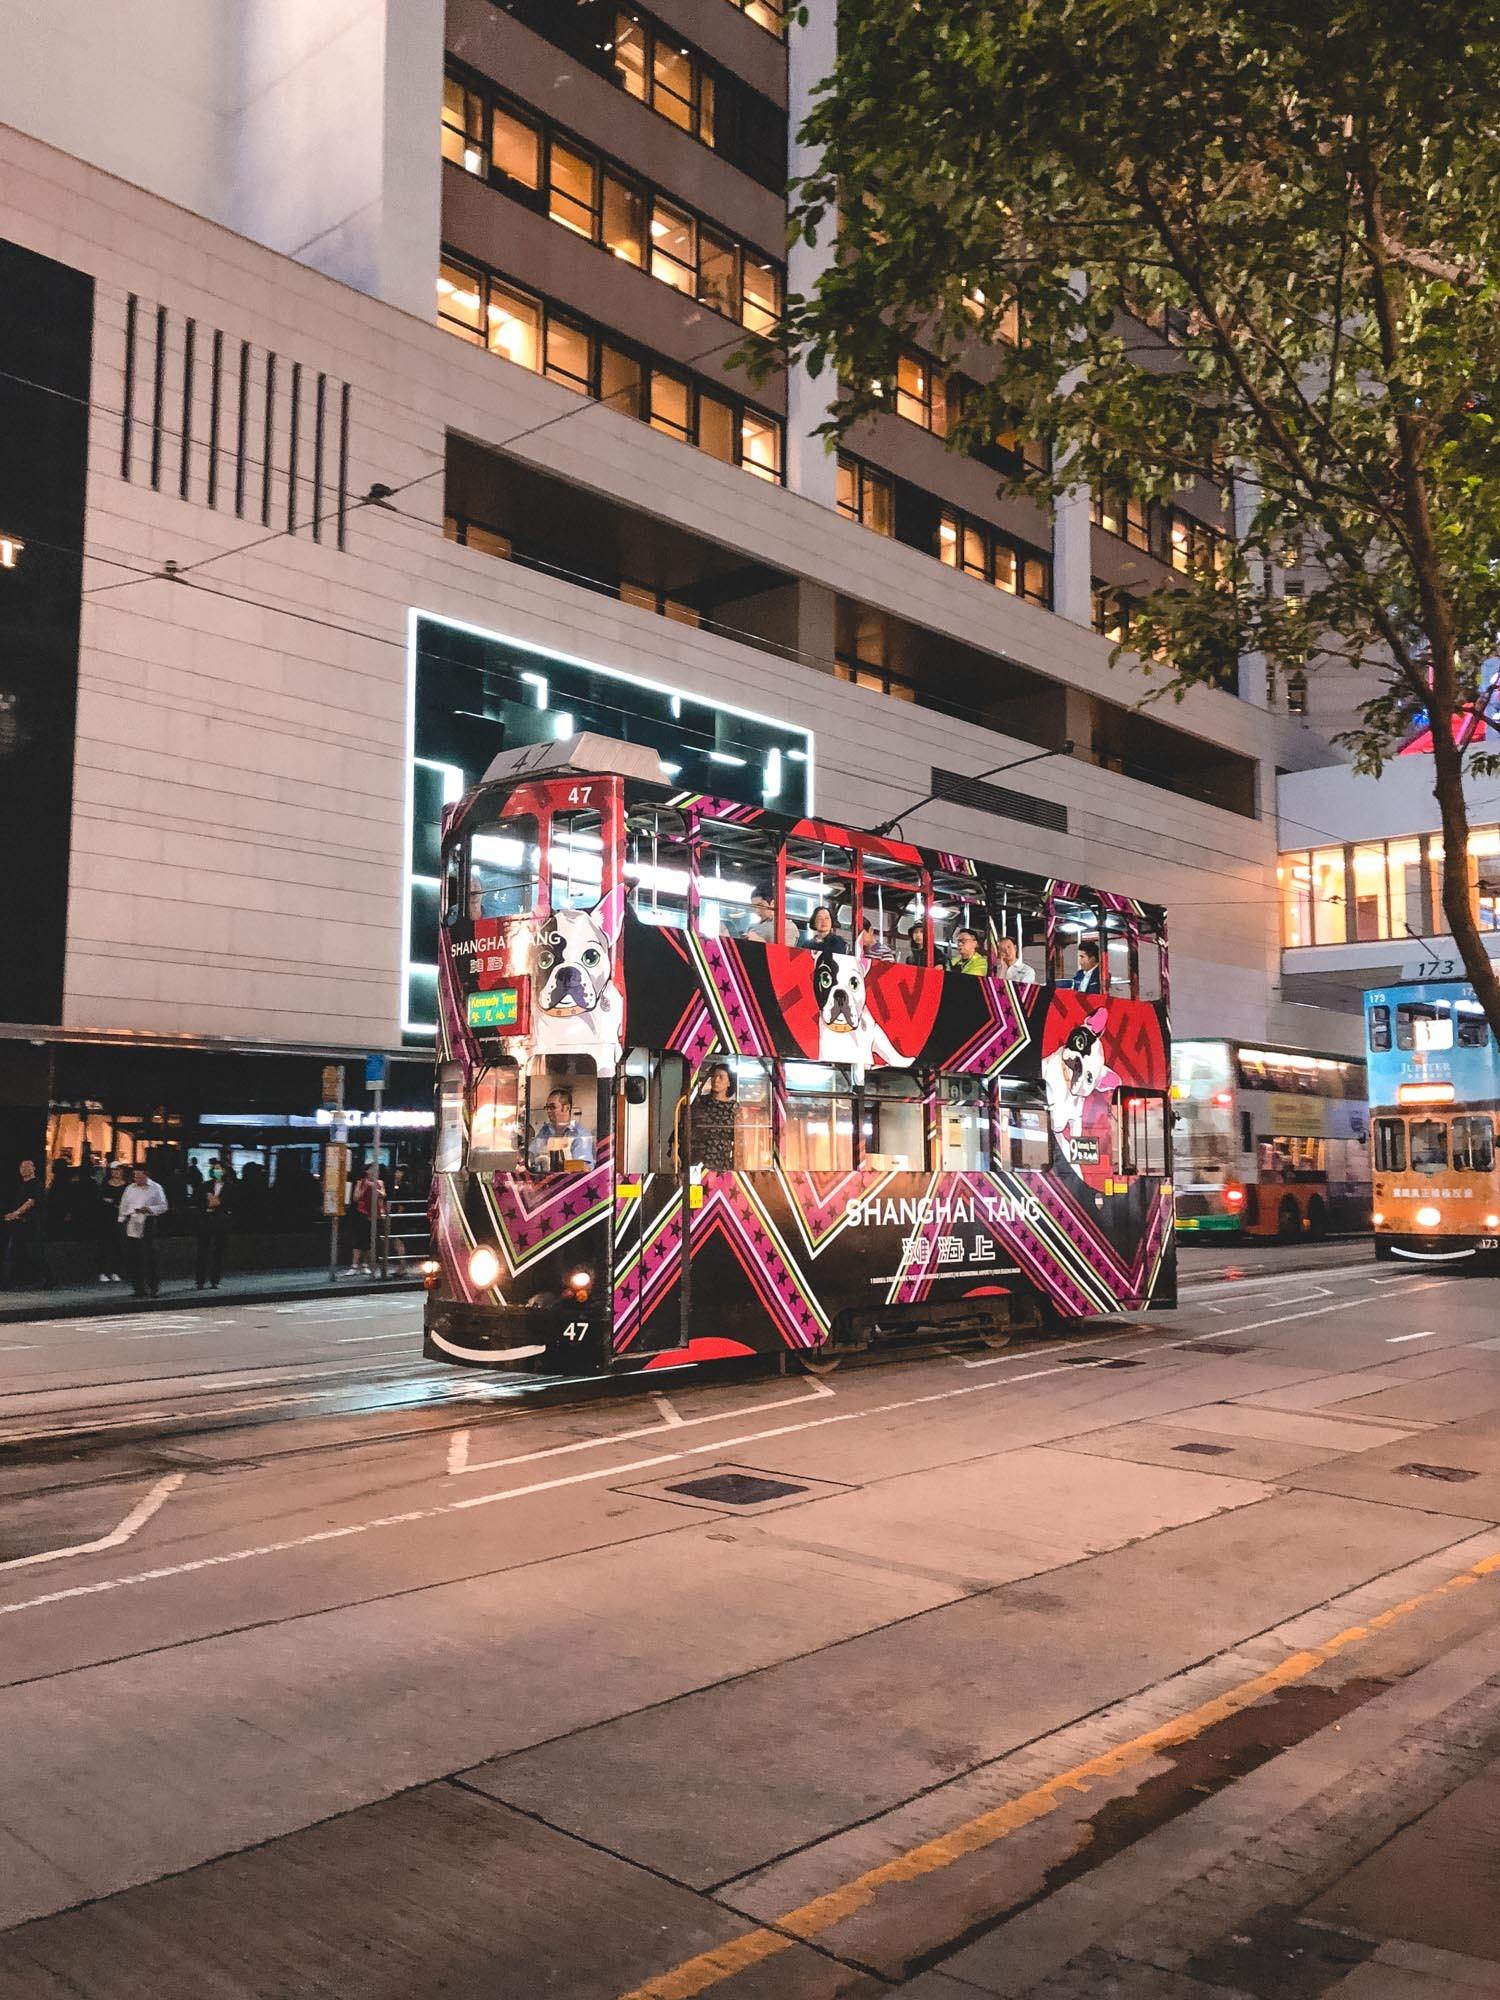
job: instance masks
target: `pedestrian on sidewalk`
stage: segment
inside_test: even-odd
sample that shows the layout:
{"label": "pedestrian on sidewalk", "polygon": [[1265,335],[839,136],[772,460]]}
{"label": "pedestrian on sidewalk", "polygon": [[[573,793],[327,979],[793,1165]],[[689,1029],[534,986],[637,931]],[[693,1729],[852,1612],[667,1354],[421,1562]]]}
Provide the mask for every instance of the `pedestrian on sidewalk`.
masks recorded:
{"label": "pedestrian on sidewalk", "polygon": [[7,1227],[3,1282],[8,1290],[29,1280],[50,1291],[56,1285],[46,1259],[42,1229],[42,1203],[44,1191],[34,1160],[24,1159],[18,1163],[17,1176],[4,1216]]}
{"label": "pedestrian on sidewalk", "polygon": [[117,1283],[123,1281],[123,1267],[119,1213],[121,1199],[127,1185],[127,1170],[123,1162],[115,1161],[110,1164],[96,1198],[95,1229],[98,1283]]}
{"label": "pedestrian on sidewalk", "polygon": [[378,1164],[371,1162],[356,1185],[353,1200],[352,1257],[348,1275],[353,1279],[367,1269],[371,1277],[376,1276],[376,1267],[371,1253],[372,1236],[371,1219],[373,1209],[377,1218],[376,1235],[388,1227],[388,1203]]}
{"label": "pedestrian on sidewalk", "polygon": [[159,1218],[166,1212],[168,1205],[165,1191],[149,1174],[146,1168],[138,1165],[134,1168],[131,1184],[126,1187],[121,1197],[118,1214],[123,1233],[126,1264],[134,1295],[138,1298],[157,1295],[159,1291],[159,1266],[156,1235]]}
{"label": "pedestrian on sidewalk", "polygon": [[211,1162],[207,1178],[201,1177],[192,1201],[197,1233],[196,1288],[201,1289],[207,1284],[217,1290],[222,1279],[225,1249],[230,1227],[232,1198],[231,1185],[221,1160],[215,1157]]}

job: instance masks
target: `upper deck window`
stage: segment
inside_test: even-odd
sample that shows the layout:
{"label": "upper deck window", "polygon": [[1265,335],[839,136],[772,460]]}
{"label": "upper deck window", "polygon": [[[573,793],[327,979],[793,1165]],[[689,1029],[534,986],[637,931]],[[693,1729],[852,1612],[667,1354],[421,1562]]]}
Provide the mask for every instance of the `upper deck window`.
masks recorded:
{"label": "upper deck window", "polygon": [[689,877],[687,832],[681,814],[670,808],[643,807],[631,812],[627,821],[625,875],[631,909],[641,921],[662,927],[684,929],[687,925]]}
{"label": "upper deck window", "polygon": [[1435,1052],[1451,1049],[1453,1045],[1453,1024],[1451,1010],[1446,1002],[1413,1002],[1401,1002],[1396,1009],[1396,1040],[1398,1049],[1418,1053]]}
{"label": "upper deck window", "polygon": [[512,917],[528,914],[537,907],[540,884],[539,826],[534,815],[516,815],[471,834],[469,845],[469,915],[471,919]]}
{"label": "upper deck window", "polygon": [[590,808],[554,814],[551,827],[551,867],[550,904],[555,909],[594,909],[602,899],[604,854],[603,823],[599,811]]}
{"label": "upper deck window", "polygon": [[1475,999],[1460,998],[1454,1004],[1457,1026],[1457,1043],[1459,1047],[1482,1048],[1488,1045],[1490,1038],[1489,1024],[1482,1003]]}

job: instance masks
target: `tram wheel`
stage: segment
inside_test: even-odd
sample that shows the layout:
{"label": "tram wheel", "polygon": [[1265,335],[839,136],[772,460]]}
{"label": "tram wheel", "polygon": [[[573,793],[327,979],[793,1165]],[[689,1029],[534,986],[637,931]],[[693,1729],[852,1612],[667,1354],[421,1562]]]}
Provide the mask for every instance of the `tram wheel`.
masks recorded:
{"label": "tram wheel", "polygon": [[997,1329],[980,1336],[981,1345],[989,1351],[998,1352],[1008,1348],[1012,1343],[1014,1335],[1010,1329]]}
{"label": "tram wheel", "polygon": [[1278,1214],[1278,1240],[1285,1243],[1299,1240],[1303,1234],[1303,1222],[1302,1215],[1295,1200],[1287,1196],[1282,1202]]}
{"label": "tram wheel", "polygon": [[842,1353],[825,1349],[813,1350],[799,1349],[795,1351],[797,1362],[802,1371],[813,1376],[826,1376],[832,1374],[841,1364],[844,1357]]}

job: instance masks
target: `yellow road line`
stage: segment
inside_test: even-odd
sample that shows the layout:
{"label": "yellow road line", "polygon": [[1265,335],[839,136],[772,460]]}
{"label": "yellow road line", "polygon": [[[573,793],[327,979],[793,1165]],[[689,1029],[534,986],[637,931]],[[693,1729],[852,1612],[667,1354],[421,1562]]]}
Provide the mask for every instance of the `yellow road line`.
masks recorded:
{"label": "yellow road line", "polygon": [[1170,1748],[1181,1744],[1281,1688],[1301,1680],[1343,1652],[1451,1594],[1469,1588],[1500,1569],[1500,1553],[1485,1558],[1435,1586],[1337,1634],[1319,1646],[1297,1652],[1275,1666],[1170,1721],[1068,1769],[1031,1790],[889,1860],[740,1937],[690,1959],[620,1996],[620,2000],[691,2000],[736,1975],[829,1930],[867,1908],[885,1887],[916,1881],[988,1847],[1057,1810],[1068,1795],[1087,1793],[1097,1781],[1112,1778]]}

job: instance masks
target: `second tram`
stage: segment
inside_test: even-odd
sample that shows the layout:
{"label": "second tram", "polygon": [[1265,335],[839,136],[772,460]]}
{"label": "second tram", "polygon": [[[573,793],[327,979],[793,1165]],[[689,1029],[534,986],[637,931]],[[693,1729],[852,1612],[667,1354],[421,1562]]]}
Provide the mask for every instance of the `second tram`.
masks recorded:
{"label": "second tram", "polygon": [[445,811],[439,952],[438,1112],[425,1351],[459,1363],[577,1373],[664,1368],[779,1351],[808,1361],[913,1335],[967,1332],[1002,1339],[1018,1328],[1175,1303],[1165,935],[1161,910],[1074,884],[1002,872],[953,854],[671,788],[652,752],[594,735],[502,753],[477,787]]}

